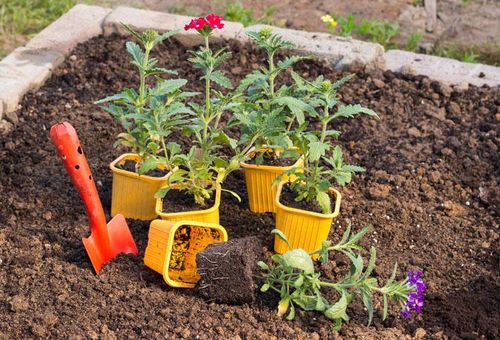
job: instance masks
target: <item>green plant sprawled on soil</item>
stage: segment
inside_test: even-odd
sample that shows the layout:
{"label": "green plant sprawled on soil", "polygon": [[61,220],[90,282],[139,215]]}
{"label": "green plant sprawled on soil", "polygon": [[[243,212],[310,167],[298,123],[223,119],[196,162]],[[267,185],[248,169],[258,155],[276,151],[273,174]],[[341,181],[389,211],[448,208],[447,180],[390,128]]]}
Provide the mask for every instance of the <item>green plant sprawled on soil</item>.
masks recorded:
{"label": "green plant sprawled on soil", "polygon": [[342,149],[339,145],[334,146],[326,138],[336,138],[340,137],[340,131],[329,128],[332,122],[339,118],[352,118],[358,115],[363,114],[374,117],[378,117],[375,112],[358,104],[344,105],[338,102],[337,89],[353,77],[347,76],[333,83],[321,76],[312,81],[308,81],[292,71],[292,76],[295,82],[297,90],[303,99],[313,110],[308,111],[312,119],[318,119],[321,124],[321,130],[307,130],[308,121],[299,122],[299,126],[293,131],[292,140],[304,158],[303,168],[292,168],[276,179],[275,184],[279,182],[284,175],[291,176],[289,184],[292,190],[297,194],[295,201],[317,202],[323,213],[331,213],[331,200],[327,191],[333,185],[333,181],[342,186],[350,183],[353,173],[365,171],[362,167],[346,164],[344,161]]}
{"label": "green plant sprawled on soil", "polygon": [[[237,90],[241,94],[242,104],[236,109],[229,126],[240,125],[241,133],[240,143],[250,143],[255,146],[255,150],[280,149],[285,150],[280,157],[298,156],[288,149],[293,145],[289,136],[290,130],[294,121],[304,122],[305,118],[304,112],[314,110],[298,97],[294,87],[285,85],[277,86],[276,79],[280,74],[293,67],[298,62],[308,58],[303,56],[289,56],[276,61],[276,56],[279,51],[294,48],[293,44],[272,33],[271,29],[265,28],[257,32],[248,32],[247,35],[261,48],[267,53],[267,65],[263,66],[249,74],[242,80]],[[262,153],[258,153],[256,157],[257,164],[262,163]]]}
{"label": "green plant sprawled on soil", "polygon": [[[119,121],[125,131],[119,134],[115,146],[121,144],[140,156],[141,161],[136,164],[138,173],[142,174],[162,164],[167,171],[172,170],[176,165],[176,156],[181,147],[175,142],[167,142],[168,137],[186,123],[187,115],[192,111],[182,102],[187,98],[196,94],[180,90],[188,81],[184,79],[164,79],[159,76],[169,74],[177,75],[176,71],[168,70],[157,66],[157,59],[151,57],[151,52],[153,48],[177,32],[171,31],[160,35],[155,31],[148,30],[141,34],[124,25],[124,26],[140,44],[130,41],[126,43],[126,48],[132,59],[131,63],[135,66],[139,74],[139,83],[137,88],[127,88],[117,94],[107,97],[96,102],[98,104],[105,104],[100,107],[110,113]],[[149,86],[146,81],[150,78],[155,78],[155,86]]]}
{"label": "green plant sprawled on soil", "polygon": [[[289,245],[289,249],[285,254],[273,254],[271,265],[259,260],[258,265],[263,271],[264,282],[260,289],[262,292],[273,291],[279,294],[278,315],[283,316],[287,313],[287,319],[292,320],[295,316],[296,308],[320,312],[333,321],[336,328],[340,328],[343,322],[348,321],[347,306],[356,298],[360,298],[368,313],[368,325],[372,322],[374,314],[373,293],[380,294],[383,299],[383,320],[387,317],[389,300],[401,304],[401,314],[406,317],[411,317],[413,313],[420,313],[423,306],[425,286],[420,272],[409,272],[407,278],[401,281],[395,281],[397,270],[397,263],[383,286],[379,286],[378,281],[372,274],[376,264],[376,249],[371,246],[369,259],[366,265],[362,256],[363,248],[357,244],[370,228],[366,227],[356,234],[351,235],[351,230],[349,225],[338,244],[332,245],[332,241],[324,241],[321,248],[308,254],[304,249],[292,249],[285,235],[279,230],[272,230],[276,235]],[[321,273],[317,271],[311,256],[319,256],[319,262],[323,264],[328,263],[330,252],[340,252],[348,258],[351,264],[345,276],[334,282],[321,280]],[[334,290],[336,297],[335,301],[330,300],[324,295],[325,290]]]}

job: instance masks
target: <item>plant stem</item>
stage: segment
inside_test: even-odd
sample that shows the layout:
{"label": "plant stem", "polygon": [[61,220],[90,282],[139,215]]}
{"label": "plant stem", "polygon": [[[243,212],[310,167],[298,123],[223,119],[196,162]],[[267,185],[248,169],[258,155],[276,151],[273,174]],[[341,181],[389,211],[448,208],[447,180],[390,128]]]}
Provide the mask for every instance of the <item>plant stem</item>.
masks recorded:
{"label": "plant stem", "polygon": [[275,66],[274,65],[274,53],[270,53],[268,58],[269,68],[269,74],[270,96],[271,98],[274,97],[274,77],[275,77],[273,73],[274,73]]}
{"label": "plant stem", "polygon": [[143,104],[144,106],[145,100],[145,84],[146,76],[145,71],[144,71],[147,66],[149,60],[149,56],[151,49],[147,47],[145,47],[145,52],[143,62],[143,69],[140,69],[140,78],[139,99],[139,104],[142,109]]}
{"label": "plant stem", "polygon": [[[202,136],[203,144],[207,144],[206,143],[208,130],[208,123],[210,115],[211,108],[210,95],[210,86],[211,86],[209,78],[207,73],[207,76],[205,80],[205,104],[206,108],[205,112],[205,116],[203,120],[204,124],[203,133],[203,138]],[[208,52],[209,48],[209,41],[208,36],[205,36],[205,47]],[[210,68],[210,74],[212,70]],[[206,147],[203,145],[202,148]]]}

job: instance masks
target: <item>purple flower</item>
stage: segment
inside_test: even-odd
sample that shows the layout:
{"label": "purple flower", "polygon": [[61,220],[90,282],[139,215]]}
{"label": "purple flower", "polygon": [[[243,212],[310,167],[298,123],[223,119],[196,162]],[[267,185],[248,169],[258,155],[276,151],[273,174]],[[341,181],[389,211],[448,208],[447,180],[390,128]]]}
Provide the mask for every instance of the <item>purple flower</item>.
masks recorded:
{"label": "purple flower", "polygon": [[408,280],[407,284],[409,289],[408,297],[405,305],[401,311],[401,314],[406,318],[410,318],[413,313],[420,314],[422,310],[424,303],[424,293],[426,286],[424,282],[421,277],[423,272],[413,272],[409,271],[408,274]]}

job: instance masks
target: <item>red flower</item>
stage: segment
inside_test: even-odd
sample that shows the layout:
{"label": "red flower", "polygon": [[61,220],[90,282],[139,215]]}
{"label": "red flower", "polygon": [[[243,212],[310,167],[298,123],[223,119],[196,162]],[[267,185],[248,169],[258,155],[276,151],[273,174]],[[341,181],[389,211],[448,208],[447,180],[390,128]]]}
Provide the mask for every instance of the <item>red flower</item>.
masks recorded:
{"label": "red flower", "polygon": [[185,30],[194,29],[198,31],[202,30],[208,23],[205,19],[200,17],[201,18],[198,18],[192,19],[190,23],[184,27]]}
{"label": "red flower", "polygon": [[[220,21],[224,18],[213,13],[206,16],[205,18],[201,17],[190,20],[192,21],[183,28],[187,31],[187,30],[194,29],[198,31],[203,31],[207,34],[209,34],[211,30],[216,29],[222,29],[225,25]],[[206,28],[204,27],[209,26]]]}
{"label": "red flower", "polygon": [[205,19],[206,19],[207,24],[213,29],[222,29],[224,26],[224,24],[220,21],[223,20],[223,17],[212,13],[212,14],[207,15]]}

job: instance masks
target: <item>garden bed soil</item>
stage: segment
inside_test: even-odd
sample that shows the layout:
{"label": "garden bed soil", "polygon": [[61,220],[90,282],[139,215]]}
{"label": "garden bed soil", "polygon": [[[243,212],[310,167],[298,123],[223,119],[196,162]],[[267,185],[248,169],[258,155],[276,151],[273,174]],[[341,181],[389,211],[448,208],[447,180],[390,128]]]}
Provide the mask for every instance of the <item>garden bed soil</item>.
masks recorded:
{"label": "garden bed soil", "polygon": [[216,192],[214,189],[210,198],[206,202],[204,206],[202,206],[196,203],[193,195],[191,195],[188,191],[171,189],[167,193],[163,199],[162,212],[167,213],[171,213],[209,209],[215,205],[215,198]]}
{"label": "garden bed soil", "polygon": [[[123,165],[117,165],[117,168],[127,171],[131,172],[136,173],[136,164],[138,163],[132,160],[126,160]],[[146,172],[145,175],[152,177],[155,177],[160,178],[166,175],[168,173],[164,171],[159,169],[154,169]]]}
{"label": "garden bed soil", "polygon": [[[337,242],[349,221],[356,231],[370,223],[374,228],[361,244],[377,246],[378,266],[375,272],[381,283],[391,272],[394,262],[398,261],[401,279],[408,270],[422,270],[428,287],[423,315],[406,321],[399,315],[397,306],[393,306],[385,322],[378,311],[370,328],[361,304],[355,302],[348,312],[352,319],[337,333],[330,322],[320,314],[298,311],[294,321],[286,321],[276,316],[277,295],[259,293],[255,302],[241,306],[211,303],[197,296],[195,290],[174,289],[167,286],[161,276],[144,266],[142,257],[147,243],[148,222],[127,220],[142,256],[121,255],[106,265],[98,277],[94,273],[80,239],[89,234],[84,207],[48,137],[51,124],[67,120],[77,129],[106,211],[109,216],[112,175],[107,165],[126,149],[111,147],[121,127],[112,117],[94,105],[94,101],[137,83],[137,76],[119,36],[96,38],[76,48],[71,58],[64,62],[42,88],[25,96],[16,114],[20,121],[12,129],[0,131],[0,203],[0,336],[8,338],[48,337],[123,338],[127,337],[212,338],[300,338],[314,339],[331,337],[397,339],[416,335],[439,339],[463,337],[499,338],[499,285],[498,220],[500,92],[498,88],[476,87],[460,92],[418,76],[405,76],[388,72],[360,73],[338,92],[344,103],[359,103],[377,111],[382,119],[338,120],[334,128],[344,132],[338,142],[344,147],[346,162],[364,166],[368,172],[355,176],[351,184],[342,189],[343,199],[340,215],[331,229],[330,239]],[[236,192],[244,199],[241,204],[229,194],[223,193],[221,205],[221,224],[227,229],[230,239],[256,235],[262,243],[265,256],[268,260],[273,246],[274,219],[271,214],[252,214],[248,209],[243,173],[234,171],[223,186]],[[187,60],[189,53],[177,42],[168,42],[153,53],[159,60],[158,66],[179,70],[179,75],[189,80],[188,90],[201,91],[203,85]],[[266,58],[252,47],[232,42],[233,58],[224,66],[235,83]],[[306,61],[297,66],[297,72],[309,79],[323,72],[327,78],[337,79],[343,75],[315,61]],[[323,278],[341,275],[335,262],[323,268]],[[375,299],[375,307],[380,308],[381,299]],[[180,142],[189,145],[190,140],[184,137]]]}
{"label": "garden bed soil", "polygon": [[196,287],[198,294],[208,301],[215,301],[219,303],[232,304],[236,304],[251,303],[255,302],[257,287],[255,277],[260,274],[256,271],[256,264],[258,260],[263,258],[262,247],[258,238],[254,236],[235,239],[231,239],[227,242],[216,243],[210,245],[201,252],[196,255],[197,271],[201,278]]}

